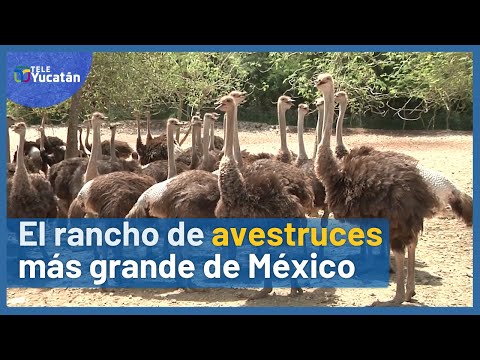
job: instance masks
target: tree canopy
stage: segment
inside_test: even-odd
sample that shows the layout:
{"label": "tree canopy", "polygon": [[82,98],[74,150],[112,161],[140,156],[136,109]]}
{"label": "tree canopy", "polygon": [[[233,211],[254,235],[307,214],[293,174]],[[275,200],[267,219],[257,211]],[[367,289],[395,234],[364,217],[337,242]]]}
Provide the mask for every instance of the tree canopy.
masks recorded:
{"label": "tree canopy", "polygon": [[[211,111],[217,99],[235,89],[249,91],[248,99],[242,110],[242,120],[276,123],[276,112],[273,104],[280,95],[287,94],[302,102],[312,103],[319,94],[313,85],[313,78],[321,72],[330,72],[335,80],[337,90],[346,90],[349,99],[346,125],[382,128],[445,128],[472,130],[473,61],[471,53],[449,52],[98,52],[94,54],[91,71],[78,96],[78,103],[80,118],[97,110],[107,113],[109,117],[120,121],[131,118],[132,109],[149,110],[156,116],[166,118],[172,115],[185,120],[197,111]],[[24,107],[7,100],[7,113],[19,116],[32,123],[39,123],[42,114],[46,112],[52,121],[67,122],[72,98],[58,105],[45,109]]]}

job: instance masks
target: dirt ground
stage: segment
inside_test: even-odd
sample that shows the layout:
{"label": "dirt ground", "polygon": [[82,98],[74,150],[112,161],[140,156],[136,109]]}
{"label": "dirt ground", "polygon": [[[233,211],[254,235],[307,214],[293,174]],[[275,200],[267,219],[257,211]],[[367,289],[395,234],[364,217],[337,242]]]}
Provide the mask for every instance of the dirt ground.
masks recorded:
{"label": "dirt ground", "polygon": [[[87,307],[92,306],[111,307],[253,307],[257,306],[330,307],[357,307],[368,306],[377,300],[385,301],[393,298],[395,289],[394,274],[391,274],[389,288],[341,288],[321,289],[307,288],[302,296],[288,297],[289,289],[275,288],[272,294],[264,299],[247,301],[244,296],[252,293],[253,289],[213,289],[206,292],[185,292],[179,289],[65,289],[7,288],[7,306]],[[420,238],[416,256],[416,301],[402,306],[473,307],[473,240],[472,228],[468,228],[449,211],[439,217],[426,220],[424,231]],[[472,196],[473,190],[472,171],[473,163],[472,132],[427,131],[390,131],[354,130],[346,129],[344,139],[346,146],[350,148],[358,145],[369,144],[381,150],[394,150],[413,156],[426,166],[442,172],[462,190]],[[279,147],[278,131],[274,127],[262,126],[249,126],[247,131],[240,131],[241,146],[251,152],[276,152]],[[117,129],[117,138],[128,141],[134,148],[136,136],[134,129],[125,127]],[[304,136],[308,155],[313,153],[314,132],[310,129]],[[48,128],[46,133],[66,139],[66,128]],[[288,133],[288,144],[293,151],[298,152],[295,133]],[[17,136],[10,131],[12,155],[17,143]],[[38,137],[34,129],[28,129],[27,140]],[[108,138],[108,128],[103,128],[102,139]],[[223,130],[217,129],[217,135],[223,135]],[[188,141],[182,146],[189,146]]]}

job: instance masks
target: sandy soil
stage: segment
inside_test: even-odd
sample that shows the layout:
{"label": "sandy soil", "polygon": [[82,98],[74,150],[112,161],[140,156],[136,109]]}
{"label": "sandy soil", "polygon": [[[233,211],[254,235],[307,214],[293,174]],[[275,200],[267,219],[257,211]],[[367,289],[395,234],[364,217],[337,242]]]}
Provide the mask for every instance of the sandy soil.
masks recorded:
{"label": "sandy soil", "polygon": [[[287,296],[289,289],[276,288],[270,297],[249,302],[243,297],[255,291],[248,289],[214,289],[207,292],[185,292],[179,289],[110,289],[104,290],[82,289],[56,289],[12,288],[7,290],[7,306],[33,306],[68,307],[72,306],[191,307],[302,306],[334,307],[367,306],[378,300],[388,300],[394,297],[395,283],[392,273],[389,288],[344,289],[319,289],[307,288],[303,295],[293,298]],[[473,259],[472,228],[468,228],[449,211],[442,215],[426,221],[424,231],[419,240],[416,263],[416,291],[415,302],[403,306],[434,306],[473,307]],[[345,144],[349,147],[368,143],[382,150],[394,150],[414,156],[427,166],[444,173],[462,190],[471,195],[473,191],[472,173],[473,157],[471,132],[457,132],[437,131],[433,132],[345,130]],[[277,129],[263,125],[259,131],[249,124],[248,131],[240,131],[241,146],[252,152],[276,152],[279,146]],[[118,128],[118,139],[127,140],[134,148],[136,135],[132,128]],[[304,137],[309,157],[313,150],[314,133],[310,130]],[[49,128],[47,134],[66,138],[66,128]],[[296,134],[288,133],[288,143],[296,153]],[[11,144],[12,154],[17,144],[17,137],[11,133]],[[30,128],[26,139],[36,139],[37,133]],[[102,138],[108,138],[108,129],[104,128]],[[217,134],[222,136],[222,130],[218,129]]]}

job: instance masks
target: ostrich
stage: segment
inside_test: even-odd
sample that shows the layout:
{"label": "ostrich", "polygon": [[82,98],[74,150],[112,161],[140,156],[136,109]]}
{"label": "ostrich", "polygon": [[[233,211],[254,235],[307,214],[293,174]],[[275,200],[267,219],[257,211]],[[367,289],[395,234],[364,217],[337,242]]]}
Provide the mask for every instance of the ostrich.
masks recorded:
{"label": "ostrich", "polygon": [[[119,140],[115,140],[114,143],[115,154],[117,158],[124,159],[128,159],[132,154],[132,158],[135,158],[136,156],[135,152],[127,142]],[[111,140],[104,140],[101,142],[101,146],[100,150],[102,155],[111,156]],[[88,142],[90,126],[89,122],[87,122],[87,131],[85,143],[85,147],[90,151],[92,146]]]}
{"label": "ostrich", "polygon": [[[264,153],[264,152],[257,154],[252,154],[245,150],[240,150],[239,142],[238,129],[238,121],[235,128],[234,139],[235,143],[234,144],[234,155],[239,167],[243,167],[244,164],[250,164],[257,160],[262,159],[269,159],[273,158],[273,154]],[[228,94],[233,97],[237,105],[236,111],[238,112],[238,106],[242,104],[246,101],[246,97],[247,93],[235,90]],[[219,154],[219,160],[223,156],[225,145],[223,141],[223,147]],[[226,131],[225,121],[227,115],[225,112],[224,117],[224,131]],[[217,163],[214,167],[218,168]],[[218,172],[218,169],[215,171]],[[238,117],[237,115],[237,121]]]}
{"label": "ostrich", "polygon": [[37,174],[29,174],[25,165],[24,156],[24,149],[26,130],[26,124],[23,122],[18,122],[12,126],[12,130],[19,135],[19,143],[15,174],[8,180],[7,187],[7,197],[8,201],[7,208],[7,216],[10,218],[55,218],[57,215],[57,206],[55,197],[51,186],[44,176]]}
{"label": "ostrich", "polygon": [[287,146],[286,131],[286,119],[285,115],[287,110],[291,108],[294,104],[294,100],[290,97],[285,95],[283,95],[278,98],[277,105],[277,111],[279,123],[279,127],[281,142],[281,147],[276,157],[276,159],[285,163],[292,163],[292,155]]}
{"label": "ostrich", "polygon": [[[89,118],[86,122],[86,129],[85,146],[88,151],[90,151],[90,156],[92,153],[93,144],[90,144],[89,141],[90,128],[92,127],[93,129],[93,124],[91,124],[91,120]],[[97,150],[99,152],[96,155],[99,160],[102,156],[102,149],[100,145]]]}
{"label": "ostrich", "polygon": [[[396,273],[396,294],[390,304],[400,304],[405,301],[410,301],[415,294],[415,251],[419,233],[422,229],[424,219],[433,216],[439,204],[438,199],[423,179],[418,169],[410,163],[405,161],[405,157],[391,152],[385,156],[385,152],[378,151],[368,146],[353,149],[340,163],[336,160],[330,147],[330,130],[332,126],[334,113],[334,83],[331,74],[320,74],[315,82],[317,89],[322,92],[325,100],[325,109],[323,135],[317,150],[315,169],[317,175],[326,188],[328,206],[336,218],[387,218],[390,222],[390,245],[395,257]],[[407,283],[405,291],[404,272],[405,247],[408,249]]]}
{"label": "ostrich", "polygon": [[[25,140],[23,144],[24,163],[29,173],[39,173],[43,167],[41,154],[40,151],[39,146],[36,142],[30,141]],[[14,124],[17,122],[25,123],[24,119],[20,118],[16,119],[10,116],[7,116],[7,123]],[[13,162],[16,163],[18,155],[18,148],[14,153]],[[7,136],[7,141],[9,145],[9,139]],[[8,134],[8,128],[7,131]]]}
{"label": "ostrich", "polygon": [[148,145],[152,143],[154,139],[152,135],[151,134],[151,115],[150,111],[146,111],[145,113],[146,117],[147,127],[146,141],[146,145]]}
{"label": "ostrich", "polygon": [[[416,166],[423,178],[440,201],[441,207],[444,208],[449,205],[456,216],[464,221],[467,226],[472,226],[473,208],[473,201],[472,197],[462,191],[442,173],[428,168],[422,165],[414,158],[408,155],[391,152],[383,152],[390,156],[403,156],[404,160]],[[335,102],[339,104],[339,115],[336,128],[336,138],[337,144],[335,150],[337,158],[341,159],[349,153],[343,142],[343,120],[348,99],[347,95],[344,91],[340,91],[335,94]]]}
{"label": "ostrich", "polygon": [[[315,196],[312,182],[313,176],[309,176],[303,168],[298,167],[291,163],[292,156],[286,145],[286,133],[285,112],[293,105],[293,101],[289,96],[281,95],[278,100],[277,105],[280,128],[281,140],[281,148],[278,155],[273,159],[263,158],[253,162],[242,170],[244,176],[251,173],[257,173],[267,171],[273,171],[277,174],[289,193],[297,197],[305,210],[307,214],[318,214],[318,208],[316,210],[314,202]],[[320,187],[317,192],[318,207],[324,207],[321,198],[321,184],[316,180],[316,188]]]}
{"label": "ostrich", "polygon": [[[216,136],[215,133],[215,123],[211,121],[210,138],[209,151],[216,151],[220,152],[223,148],[224,144],[224,140],[220,136]],[[220,114],[212,113],[216,116],[217,120]]]}
{"label": "ostrich", "polygon": [[89,159],[77,157],[64,160],[52,166],[49,171],[48,178],[59,200],[62,216],[66,215],[71,204],[84,184],[91,179],[100,174],[104,174],[116,171],[120,171],[124,170],[123,166],[117,162],[112,162],[109,158],[101,160],[102,158],[99,150],[100,146],[100,129],[101,123],[105,121],[106,117],[102,113],[94,112],[91,119],[93,131],[93,141],[91,154]]}
{"label": "ostrich", "polygon": [[305,150],[304,141],[303,134],[304,136],[304,120],[305,116],[309,113],[309,108],[307,104],[298,104],[298,108],[297,110],[298,114],[297,125],[298,147],[298,154],[297,158],[295,162],[296,166],[301,166],[308,163],[308,157]]}
{"label": "ostrich", "polygon": [[323,97],[318,97],[315,101],[314,103],[317,110],[318,115],[317,116],[317,121],[315,135],[314,149],[312,158],[315,158],[319,142],[320,142],[322,135],[323,126],[324,106],[324,101]]}
{"label": "ostrich", "polygon": [[114,172],[106,174],[100,175],[85,183],[70,207],[68,217],[72,218],[83,217],[86,213],[93,217],[104,218],[124,218],[143,192],[155,184],[155,180],[148,175],[129,172]]}
{"label": "ostrich", "polygon": [[217,177],[209,172],[201,170],[189,170],[177,175],[173,149],[175,128],[180,125],[177,119],[171,118],[167,122],[168,164],[168,179],[151,187],[142,194],[125,218],[144,218],[148,217],[167,218],[211,218],[215,217],[214,211],[220,196],[217,183]]}
{"label": "ostrich", "polygon": [[[86,169],[81,165],[74,169],[71,179],[67,177],[69,181],[68,196],[70,197],[67,199],[68,207],[68,217],[84,217],[83,204],[82,199],[83,193],[86,193],[86,184],[91,184],[91,180],[99,175],[98,164],[100,160],[100,152],[97,150],[101,147],[100,128],[101,124],[107,119],[102,113],[96,112],[92,115],[91,123],[93,130],[93,141],[91,149],[91,155],[86,165]],[[116,164],[111,157],[109,161],[112,166]],[[58,197],[63,199],[63,194],[59,194]],[[82,194],[79,193],[83,190]]]}
{"label": "ostrich", "polygon": [[[203,154],[202,138],[201,133],[202,121],[199,115],[194,115],[191,119],[190,129],[193,129],[192,134],[192,146],[182,151],[176,158],[176,163],[178,164],[182,163],[188,166],[192,170],[198,167],[200,162],[200,158]],[[208,142],[208,136],[207,139]]]}
{"label": "ostrich", "polygon": [[[168,160],[157,160],[146,165],[143,169],[143,174],[148,175],[154,178],[157,183],[167,180],[168,176]],[[190,166],[186,165],[185,162],[179,161],[179,158],[175,162],[175,172],[179,174],[190,169],[194,169],[198,166],[199,160],[198,152],[194,151],[190,156]],[[192,146],[190,150],[193,148],[197,149],[197,143],[201,129],[202,124],[200,119],[192,122],[192,129],[191,133],[192,137]]]}
{"label": "ostrich", "polygon": [[211,128],[211,124],[213,124],[219,118],[213,113],[204,113],[203,130],[203,138],[202,142],[203,148],[203,152],[202,150],[203,156],[202,161],[198,168],[201,170],[212,172],[217,169],[216,165],[219,160],[219,154],[214,150],[209,150],[209,146],[211,133],[210,132]]}
{"label": "ostrich", "polygon": [[[275,171],[266,170],[258,172],[252,172],[242,175],[234,156],[234,133],[236,118],[236,104],[233,96],[223,96],[216,109],[226,113],[226,124],[225,153],[220,163],[220,174],[218,178],[218,186],[220,193],[220,198],[215,210],[215,215],[219,218],[247,218],[251,217],[270,218],[274,217],[293,218],[305,218],[305,210],[299,202],[298,198],[288,193]],[[272,282],[266,279],[264,288],[250,298],[255,299],[266,297],[272,290]],[[291,295],[300,294],[304,291],[292,281]]]}
{"label": "ostrich", "polygon": [[303,170],[308,178],[310,179],[314,196],[314,206],[312,210],[309,214],[311,216],[318,216],[318,212],[321,208],[323,212],[322,218],[324,219],[328,218],[329,214],[328,207],[325,202],[326,195],[324,186],[318,179],[315,173],[313,160],[308,158],[305,150],[303,134],[304,134],[304,118],[309,112],[309,106],[306,104],[299,104],[297,109],[298,113],[297,127],[298,137],[298,156],[295,162],[295,166]]}
{"label": "ostrich", "polygon": [[46,136],[45,133],[46,113],[42,117],[42,121],[40,126],[38,129],[40,133],[40,137],[35,140],[35,146],[40,149],[40,144],[42,140],[44,145],[45,153],[49,155],[49,165],[52,165],[61,161],[65,158],[66,144],[63,140],[56,136]]}
{"label": "ostrich", "polygon": [[[118,148],[117,147],[118,141],[115,139],[116,133],[117,124],[111,124],[109,127],[111,131],[111,140],[107,142],[111,150],[107,151],[110,153],[110,161],[112,164],[112,168],[120,167],[120,170],[140,173],[142,170],[140,165],[138,161],[134,159],[130,160],[126,160],[124,157],[118,158],[117,155]],[[124,152],[123,156],[126,154]]]}
{"label": "ostrich", "polygon": [[[144,146],[143,156],[141,156],[139,151],[140,163],[141,165],[145,165],[151,162],[158,160],[166,160],[168,156],[167,145],[167,138],[166,134],[162,134],[154,138]],[[174,155],[175,157],[179,156],[183,152],[177,141],[174,145]],[[139,139],[137,135],[137,153],[139,150]]]}
{"label": "ostrich", "polygon": [[[243,91],[234,90],[228,94],[233,97],[236,102],[237,106],[238,106],[245,102],[247,92]],[[225,139],[226,131],[226,118],[227,114],[225,112],[223,120],[224,139]],[[234,155],[236,156],[237,163],[238,161],[239,151],[240,150],[239,146],[236,142],[235,144],[235,148],[238,153],[238,155]],[[235,132],[235,136],[237,139],[238,135],[238,124],[236,124]],[[223,154],[225,150],[225,141],[223,141],[223,143],[221,153]]]}
{"label": "ostrich", "polygon": [[44,141],[45,138],[43,125],[41,126],[37,129],[40,133],[39,146],[40,155],[41,159],[41,170],[46,176],[48,172],[48,168],[52,166],[55,162],[55,159],[54,154],[48,154],[45,148]]}
{"label": "ostrich", "polygon": [[134,110],[132,113],[134,116],[136,120],[137,128],[136,151],[140,160],[145,156],[146,145],[142,143],[141,133],[140,126],[140,113],[138,110]]}

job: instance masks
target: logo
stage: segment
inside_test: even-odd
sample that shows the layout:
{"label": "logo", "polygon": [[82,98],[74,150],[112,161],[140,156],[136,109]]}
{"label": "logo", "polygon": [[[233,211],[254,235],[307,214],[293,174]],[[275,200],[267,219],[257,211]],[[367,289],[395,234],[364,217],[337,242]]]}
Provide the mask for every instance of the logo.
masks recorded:
{"label": "logo", "polygon": [[30,67],[26,66],[16,66],[15,70],[14,71],[14,81],[18,83],[25,82],[23,83],[29,82],[31,78],[31,74]]}
{"label": "logo", "polygon": [[7,97],[12,101],[23,106],[44,108],[59,104],[67,100],[75,94],[79,90],[86,80],[89,74],[91,68],[93,55],[91,52],[7,52],[7,74],[14,74],[7,77]]}

